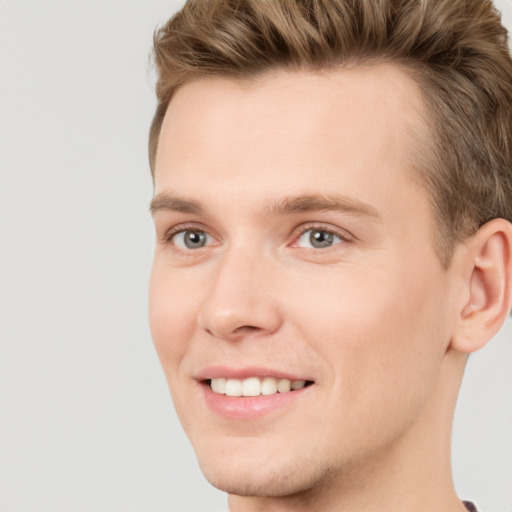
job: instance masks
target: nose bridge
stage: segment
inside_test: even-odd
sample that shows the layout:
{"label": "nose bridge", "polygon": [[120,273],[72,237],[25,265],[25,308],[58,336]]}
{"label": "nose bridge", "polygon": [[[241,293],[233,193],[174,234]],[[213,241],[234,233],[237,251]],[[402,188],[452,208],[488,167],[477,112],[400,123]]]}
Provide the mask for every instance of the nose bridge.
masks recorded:
{"label": "nose bridge", "polygon": [[258,335],[271,333],[277,330],[280,324],[280,317],[277,297],[272,292],[272,262],[270,257],[252,247],[237,245],[226,250],[219,258],[200,314],[199,321],[200,326],[211,335],[224,339],[236,339],[241,337],[245,334]]}

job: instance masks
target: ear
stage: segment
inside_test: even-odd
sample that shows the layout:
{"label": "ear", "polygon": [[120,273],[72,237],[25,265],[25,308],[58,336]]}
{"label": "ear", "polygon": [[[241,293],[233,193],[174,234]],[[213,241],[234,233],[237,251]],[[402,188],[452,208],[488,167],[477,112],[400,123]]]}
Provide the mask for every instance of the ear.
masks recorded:
{"label": "ear", "polygon": [[505,321],[512,305],[512,224],[504,219],[494,219],[480,228],[477,233],[464,244],[468,250],[465,254],[464,300],[458,312],[458,320],[456,329],[451,342],[451,347],[465,353],[471,353],[485,346],[499,330]]}

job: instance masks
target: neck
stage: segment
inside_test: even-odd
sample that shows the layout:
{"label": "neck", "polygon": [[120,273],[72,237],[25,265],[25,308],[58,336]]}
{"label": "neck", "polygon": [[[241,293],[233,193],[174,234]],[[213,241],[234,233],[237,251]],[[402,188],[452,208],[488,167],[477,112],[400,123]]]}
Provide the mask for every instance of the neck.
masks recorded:
{"label": "neck", "polygon": [[446,353],[440,372],[437,386],[416,421],[397,439],[379,453],[374,454],[347,472],[335,475],[314,488],[290,496],[268,497],[250,497],[229,495],[229,512],[304,512],[314,510],[318,512],[395,512],[399,510],[413,510],[417,512],[468,512],[455,493],[451,471],[450,451],[451,445],[451,429],[456,399],[464,369],[466,355],[451,350]]}

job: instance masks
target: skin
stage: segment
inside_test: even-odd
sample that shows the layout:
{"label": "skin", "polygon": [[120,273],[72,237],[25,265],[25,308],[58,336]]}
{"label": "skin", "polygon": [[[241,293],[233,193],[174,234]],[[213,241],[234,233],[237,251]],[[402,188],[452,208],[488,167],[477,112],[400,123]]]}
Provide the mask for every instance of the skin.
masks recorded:
{"label": "skin", "polygon": [[[460,320],[475,314],[471,288],[477,242],[457,248],[451,268],[444,270],[434,248],[436,228],[427,193],[416,181],[412,161],[414,143],[409,133],[424,133],[422,100],[415,84],[397,66],[383,65],[318,73],[281,71],[247,82],[218,77],[193,81],[179,88],[172,100],[162,127],[156,162],[154,214],[157,241],[150,287],[150,321],[153,338],[179,416],[208,481],[228,493],[231,511],[465,511],[453,488],[449,457],[452,414],[468,351],[477,349],[472,329]],[[225,419],[206,408],[196,376],[205,366],[266,367],[305,376],[315,383],[290,405],[252,421]],[[289,199],[302,196],[343,198],[345,209],[286,211],[276,206]],[[189,229],[205,232],[206,245],[192,250],[183,245],[183,231]],[[312,229],[335,234],[331,247],[313,248],[309,238]],[[194,210],[167,197],[181,198],[201,205]]]}

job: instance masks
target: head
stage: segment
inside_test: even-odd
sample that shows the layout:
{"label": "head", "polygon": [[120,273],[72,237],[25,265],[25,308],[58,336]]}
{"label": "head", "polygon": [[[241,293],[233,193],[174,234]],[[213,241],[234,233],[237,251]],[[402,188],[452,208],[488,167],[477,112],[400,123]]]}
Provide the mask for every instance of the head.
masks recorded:
{"label": "head", "polygon": [[[420,457],[418,439],[437,461],[448,457],[449,427],[466,354],[483,346],[502,324],[510,307],[510,247],[512,212],[512,63],[507,50],[506,33],[490,3],[484,0],[270,1],[192,0],[154,35],[158,106],[150,132],[150,161],[156,188],[153,209],[158,238],[150,294],[150,313],[153,336],[179,415],[209,481],[235,495],[285,496],[323,487],[342,476],[348,487],[363,486],[361,475],[375,473]],[[300,390],[263,397],[229,398],[210,389],[230,377],[229,386],[246,385],[249,395],[256,379],[306,381]],[[424,442],[435,432],[445,432],[441,439]]]}

